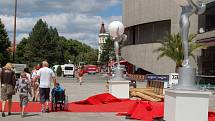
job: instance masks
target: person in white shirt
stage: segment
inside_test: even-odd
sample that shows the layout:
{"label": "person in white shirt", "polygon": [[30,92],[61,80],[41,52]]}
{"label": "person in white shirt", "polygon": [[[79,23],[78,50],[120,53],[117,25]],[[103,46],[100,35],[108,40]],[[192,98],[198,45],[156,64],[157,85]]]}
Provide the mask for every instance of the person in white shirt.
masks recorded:
{"label": "person in white shirt", "polygon": [[[41,79],[40,80],[39,90],[40,96],[40,101],[42,105],[42,112],[49,112],[49,107],[48,109],[49,105],[48,105],[49,103],[49,97],[50,91],[51,81],[53,81],[55,87],[56,83],[56,80],[55,75],[52,69],[48,68],[48,66],[49,66],[47,61],[43,61],[42,64],[42,68],[40,68],[37,74],[37,78]],[[44,104],[45,105],[46,102],[46,108],[45,108]]]}

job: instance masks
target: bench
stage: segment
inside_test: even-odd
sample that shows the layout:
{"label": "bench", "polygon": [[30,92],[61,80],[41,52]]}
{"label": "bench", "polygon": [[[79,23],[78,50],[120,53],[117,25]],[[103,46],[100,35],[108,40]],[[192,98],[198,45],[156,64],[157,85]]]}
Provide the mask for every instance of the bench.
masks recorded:
{"label": "bench", "polygon": [[147,80],[147,84],[146,87],[142,88],[130,88],[130,93],[131,97],[138,97],[144,100],[155,101],[162,101],[164,97],[163,93],[165,80],[168,80],[169,78],[169,76],[165,75],[146,75],[144,80]]}
{"label": "bench", "polygon": [[130,88],[130,95],[135,97],[139,97],[144,100],[155,101],[162,101],[164,97],[163,95],[164,83],[163,81],[153,80],[149,80],[148,79],[147,84],[145,88]]}

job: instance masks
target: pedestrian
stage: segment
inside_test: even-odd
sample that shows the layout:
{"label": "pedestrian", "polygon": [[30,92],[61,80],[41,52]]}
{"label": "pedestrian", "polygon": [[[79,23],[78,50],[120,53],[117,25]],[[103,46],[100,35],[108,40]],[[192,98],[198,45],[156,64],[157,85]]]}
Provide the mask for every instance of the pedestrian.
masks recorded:
{"label": "pedestrian", "polygon": [[17,86],[16,84],[17,88],[17,89],[19,92],[20,101],[21,115],[22,119],[24,117],[25,107],[27,106],[28,102],[28,95],[29,93],[32,98],[31,85],[31,81],[27,75],[28,74],[24,72],[22,73],[21,74],[20,79],[18,81]]}
{"label": "pedestrian", "polygon": [[15,93],[15,89],[16,81],[15,72],[12,70],[13,68],[11,63],[7,63],[3,68],[0,75],[1,79],[1,91],[2,107],[2,117],[5,117],[5,111],[6,101],[8,101],[8,115],[11,115],[12,101],[12,95],[16,94]]}
{"label": "pedestrian", "polygon": [[84,67],[82,66],[80,67],[78,73],[79,71],[78,78],[80,85],[82,85],[83,81],[84,69]]}
{"label": "pedestrian", "polygon": [[[29,81],[31,81],[31,75],[29,69],[30,68],[24,68],[24,71],[23,71],[26,75]],[[21,79],[21,76],[20,77]]]}
{"label": "pedestrian", "polygon": [[48,68],[48,66],[49,66],[47,61],[43,61],[42,64],[42,68],[40,68],[37,74],[37,78],[41,79],[40,80],[39,88],[40,100],[40,101],[42,105],[42,110],[43,114],[45,112],[49,112],[49,97],[50,91],[51,81],[53,81],[55,87],[56,85],[56,78],[54,73],[52,69]]}
{"label": "pedestrian", "polygon": [[76,82],[79,82],[79,67],[77,65],[75,68],[75,76],[77,80]]}
{"label": "pedestrian", "polygon": [[36,66],[35,67],[33,71],[32,69],[32,73],[31,77],[32,81],[32,85],[33,99],[32,101],[34,102],[35,100],[37,102],[38,101],[39,93],[39,78],[35,78],[37,77],[38,70],[39,72],[40,66],[38,65]]}

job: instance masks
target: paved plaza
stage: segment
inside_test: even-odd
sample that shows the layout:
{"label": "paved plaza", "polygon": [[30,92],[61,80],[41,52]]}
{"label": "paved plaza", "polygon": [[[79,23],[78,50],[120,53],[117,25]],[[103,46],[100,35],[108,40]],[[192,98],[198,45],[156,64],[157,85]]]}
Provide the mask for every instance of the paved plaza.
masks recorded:
{"label": "paved plaza", "polygon": [[[4,118],[0,117],[0,121],[129,121],[129,119],[125,119],[125,117],[123,116],[116,116],[116,113],[81,113],[61,112],[57,112],[45,113],[37,112],[39,113],[32,112],[34,113],[27,113],[25,119],[21,118],[19,113],[15,113],[14,112],[12,116],[7,116]],[[105,81],[105,80],[104,76],[99,74],[95,75],[87,75],[83,78],[85,83],[83,85],[79,85],[76,78],[58,78],[58,81],[63,85],[66,90],[66,95],[68,95],[69,99],[70,102],[77,101],[85,99],[90,96],[97,94],[106,92]],[[19,95],[15,95],[13,100],[15,101],[19,101],[18,96]]]}
{"label": "paved plaza", "polygon": [[[116,113],[81,113],[61,112],[54,112],[48,113],[34,112],[32,113],[27,113],[27,115],[24,119],[20,117],[20,113],[15,113],[14,112],[12,116],[7,116],[4,118],[0,117],[0,121],[51,121],[131,121],[123,116],[116,116]],[[77,101],[85,99],[90,96],[97,94],[106,92],[105,81],[106,83],[106,79],[102,74],[98,74],[96,75],[85,75],[84,80],[85,83],[83,85],[79,85],[76,78],[58,78],[58,81],[63,85],[66,90],[66,95],[68,95],[70,103],[71,102]],[[210,105],[209,109],[215,111],[215,97],[213,94],[210,99]],[[140,87],[144,85],[144,83],[142,82],[138,82],[138,87]],[[14,96],[14,101],[19,101],[18,96]],[[136,120],[131,120],[134,121]]]}

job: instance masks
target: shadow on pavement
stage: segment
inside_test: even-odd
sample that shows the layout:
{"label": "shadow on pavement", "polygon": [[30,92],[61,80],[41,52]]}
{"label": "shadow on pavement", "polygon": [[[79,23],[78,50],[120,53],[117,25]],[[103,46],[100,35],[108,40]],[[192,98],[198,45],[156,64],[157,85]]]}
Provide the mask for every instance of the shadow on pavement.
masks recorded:
{"label": "shadow on pavement", "polygon": [[40,114],[25,114],[25,118],[26,117],[38,116]]}

